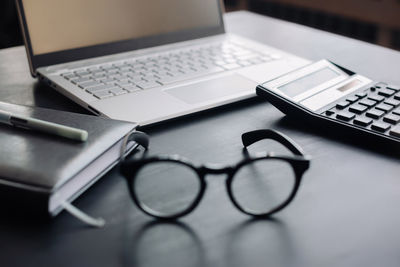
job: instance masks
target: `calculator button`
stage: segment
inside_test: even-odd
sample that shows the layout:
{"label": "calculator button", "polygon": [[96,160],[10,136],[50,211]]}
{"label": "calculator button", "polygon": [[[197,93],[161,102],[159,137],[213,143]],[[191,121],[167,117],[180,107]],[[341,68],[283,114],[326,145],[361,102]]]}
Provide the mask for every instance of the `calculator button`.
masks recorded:
{"label": "calculator button", "polygon": [[397,91],[400,91],[400,87],[398,86],[393,85],[389,85],[385,88]]}
{"label": "calculator button", "polygon": [[362,117],[354,119],[353,123],[357,125],[363,126],[365,127],[372,123],[373,120],[369,118],[365,118],[365,117],[363,118]]}
{"label": "calculator button", "polygon": [[373,100],[379,102],[383,101],[384,99],[384,97],[383,96],[375,95],[372,95],[368,96],[368,99]]}
{"label": "calculator button", "polygon": [[361,114],[368,109],[368,107],[363,105],[355,104],[349,107],[349,111],[357,114]]}
{"label": "calculator button", "polygon": [[400,138],[400,125],[398,126],[397,126],[391,129],[392,130],[388,133],[393,136],[398,137]]}
{"label": "calculator button", "polygon": [[390,114],[388,115],[386,115],[383,119],[383,121],[393,124],[398,124],[396,123],[400,122],[400,115]]}
{"label": "calculator button", "polygon": [[385,114],[385,112],[381,110],[374,109],[369,111],[366,114],[366,116],[371,118],[376,119],[380,118],[381,116]]}
{"label": "calculator button", "polygon": [[374,106],[377,102],[372,100],[364,99],[364,100],[359,101],[361,102],[357,102],[362,105],[364,105],[368,107],[370,107]]}
{"label": "calculator button", "polygon": [[334,114],[335,112],[331,110],[328,110],[324,113],[328,116],[330,116]]}
{"label": "calculator button", "polygon": [[345,100],[348,101],[351,103],[353,103],[357,101],[358,99],[358,97],[354,96],[350,96],[352,97],[349,97]]}
{"label": "calculator button", "polygon": [[393,109],[393,106],[386,104],[380,103],[382,104],[377,105],[375,108],[386,112],[391,111],[389,110]]}
{"label": "calculator button", "polygon": [[355,94],[358,98],[362,99],[360,98],[363,98],[367,96],[367,93],[364,92],[360,92]]}
{"label": "calculator button", "polygon": [[389,97],[393,95],[395,92],[396,94],[396,91],[389,89],[383,89],[379,90],[378,94],[385,97]]}
{"label": "calculator button", "polygon": [[341,109],[343,109],[350,105],[350,102],[346,101],[341,101],[343,102],[340,102],[336,104],[336,108]]}
{"label": "calculator button", "polygon": [[381,122],[376,122],[371,125],[371,129],[381,132],[384,132],[390,129],[391,126],[389,124]]}
{"label": "calculator button", "polygon": [[386,100],[385,99],[384,103],[389,105],[393,105],[391,106],[396,107],[400,105],[400,100],[390,99]]}
{"label": "calculator button", "polygon": [[355,114],[348,112],[344,111],[342,112],[337,114],[336,117],[337,118],[341,120],[348,121],[349,121],[355,117]]}
{"label": "calculator button", "polygon": [[394,110],[393,109],[392,113],[398,115],[400,115],[400,108],[398,108]]}

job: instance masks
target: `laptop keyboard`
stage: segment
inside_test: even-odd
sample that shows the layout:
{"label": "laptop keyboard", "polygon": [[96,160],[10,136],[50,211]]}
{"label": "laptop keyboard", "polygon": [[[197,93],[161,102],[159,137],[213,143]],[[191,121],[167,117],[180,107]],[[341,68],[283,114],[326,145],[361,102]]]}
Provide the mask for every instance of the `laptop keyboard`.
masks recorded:
{"label": "laptop keyboard", "polygon": [[206,75],[228,71],[259,64],[279,59],[281,56],[277,54],[267,54],[258,52],[234,43],[225,41],[220,43],[211,44],[173,51],[153,56],[134,58],[81,68],[65,73],[60,74],[68,81],[78,86],[83,90],[99,99],[103,99],[115,96],[127,94],[158,87]]}

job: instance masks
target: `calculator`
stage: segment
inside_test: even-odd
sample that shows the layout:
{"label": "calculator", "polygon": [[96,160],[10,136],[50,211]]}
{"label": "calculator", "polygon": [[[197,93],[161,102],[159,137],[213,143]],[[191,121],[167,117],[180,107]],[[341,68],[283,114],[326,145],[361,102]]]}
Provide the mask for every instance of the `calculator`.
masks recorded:
{"label": "calculator", "polygon": [[256,87],[256,94],[264,98],[284,113],[290,116],[316,123],[321,126],[328,125],[339,131],[347,130],[357,136],[367,136],[400,144],[400,87],[382,82],[375,82],[366,77],[360,75],[327,60],[320,60],[261,84]]}

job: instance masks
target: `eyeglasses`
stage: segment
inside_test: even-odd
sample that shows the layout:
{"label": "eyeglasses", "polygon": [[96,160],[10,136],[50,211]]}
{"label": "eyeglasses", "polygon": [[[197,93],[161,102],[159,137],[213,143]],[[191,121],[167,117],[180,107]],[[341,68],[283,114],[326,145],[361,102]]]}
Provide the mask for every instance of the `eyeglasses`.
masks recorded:
{"label": "eyeglasses", "polygon": [[[187,215],[195,209],[204,195],[207,185],[205,177],[209,174],[226,174],[226,188],[229,198],[237,209],[246,214],[256,217],[267,217],[285,208],[294,198],[298,190],[303,175],[310,165],[310,157],[305,155],[297,144],[286,136],[276,131],[266,129],[247,132],[242,135],[242,143],[246,152],[247,147],[263,139],[271,139],[277,141],[293,153],[293,156],[275,155],[266,152],[258,153],[254,156],[248,155],[235,165],[218,167],[210,165],[197,165],[180,156],[155,156],[146,158],[125,160],[121,166],[121,172],[127,181],[131,197],[140,210],[153,217],[160,219],[175,219]],[[139,135],[132,138],[147,149],[148,141]]]}

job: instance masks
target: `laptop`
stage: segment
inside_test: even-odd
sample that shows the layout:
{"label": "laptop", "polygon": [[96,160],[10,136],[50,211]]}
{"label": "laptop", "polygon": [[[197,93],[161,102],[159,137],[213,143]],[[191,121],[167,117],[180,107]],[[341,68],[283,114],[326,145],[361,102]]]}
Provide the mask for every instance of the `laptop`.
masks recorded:
{"label": "laptop", "polygon": [[137,122],[141,125],[147,125],[241,100],[255,96],[256,85],[310,63],[309,61],[283,51],[225,32],[222,15],[224,7],[219,0],[48,0],[17,0],[17,6],[29,62],[31,74],[80,105],[97,115],[115,119]]}

